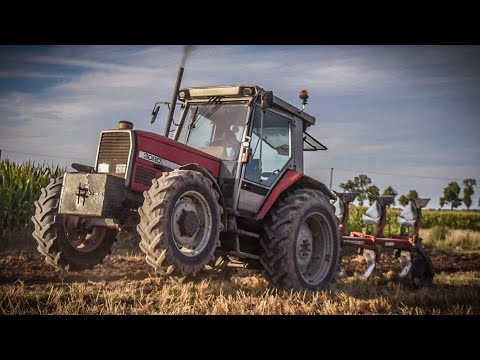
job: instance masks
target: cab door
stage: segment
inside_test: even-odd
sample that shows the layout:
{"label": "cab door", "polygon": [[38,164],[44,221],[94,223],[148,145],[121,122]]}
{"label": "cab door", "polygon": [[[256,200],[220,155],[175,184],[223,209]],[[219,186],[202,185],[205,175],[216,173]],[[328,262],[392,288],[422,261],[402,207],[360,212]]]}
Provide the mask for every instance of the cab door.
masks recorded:
{"label": "cab door", "polygon": [[250,151],[248,163],[243,166],[237,205],[237,211],[245,211],[253,214],[257,213],[264,202],[268,194],[289,167],[293,167],[292,130],[292,120],[286,116],[279,113],[272,109],[266,109],[262,110],[259,106],[256,106],[253,120],[249,135],[251,139],[250,142]]}

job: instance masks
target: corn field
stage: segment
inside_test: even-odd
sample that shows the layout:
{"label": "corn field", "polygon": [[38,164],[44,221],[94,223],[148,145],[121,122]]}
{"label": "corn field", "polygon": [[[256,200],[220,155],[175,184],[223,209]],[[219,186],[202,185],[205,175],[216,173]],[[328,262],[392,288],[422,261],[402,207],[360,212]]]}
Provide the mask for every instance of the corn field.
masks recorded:
{"label": "corn field", "polygon": [[480,212],[476,211],[475,212],[457,211],[443,211],[432,210],[428,211],[425,211],[422,213],[423,217],[422,219],[424,228],[432,228],[436,226],[443,226],[452,229],[460,229],[465,230],[480,231]]}
{"label": "corn field", "polygon": [[0,161],[0,230],[16,230],[31,226],[31,217],[35,210],[34,202],[40,195],[41,189],[47,185],[51,178],[59,177],[66,172],[66,168],[49,166],[46,164],[38,164],[31,162],[27,162],[20,164],[7,160]]}

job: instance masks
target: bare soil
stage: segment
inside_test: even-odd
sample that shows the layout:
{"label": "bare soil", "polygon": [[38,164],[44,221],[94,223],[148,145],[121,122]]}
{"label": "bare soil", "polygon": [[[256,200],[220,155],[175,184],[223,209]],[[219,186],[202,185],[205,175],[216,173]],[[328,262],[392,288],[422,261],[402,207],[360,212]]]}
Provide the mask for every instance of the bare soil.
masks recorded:
{"label": "bare soil", "polygon": [[[105,259],[104,264],[97,265],[94,269],[80,272],[70,272],[57,269],[45,263],[40,255],[34,250],[23,251],[17,250],[4,251],[0,252],[0,284],[12,284],[19,280],[27,284],[42,284],[88,282],[127,280],[140,280],[157,276],[152,268],[146,263],[143,255],[140,251],[132,250],[115,249],[112,254]],[[443,250],[427,249],[437,273],[454,273],[460,271],[480,271],[480,254],[442,251]],[[363,273],[365,269],[363,257],[355,254],[351,254],[344,257],[342,264],[348,276],[354,276]],[[376,272],[398,271],[400,265],[391,254],[383,254],[377,266]],[[198,276],[202,278],[211,276],[216,277],[226,275],[206,272]],[[253,271],[244,272],[240,269],[237,273],[251,275]],[[236,270],[230,270],[229,275],[233,272]]]}

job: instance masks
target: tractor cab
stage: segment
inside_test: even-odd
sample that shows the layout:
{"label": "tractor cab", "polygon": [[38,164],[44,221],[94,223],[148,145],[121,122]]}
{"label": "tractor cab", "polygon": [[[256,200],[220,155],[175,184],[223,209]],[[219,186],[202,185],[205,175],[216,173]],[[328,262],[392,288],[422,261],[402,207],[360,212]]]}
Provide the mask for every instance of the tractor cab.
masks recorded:
{"label": "tractor cab", "polygon": [[183,110],[174,133],[174,140],[211,155],[221,160],[219,183],[228,210],[249,217],[255,217],[271,191],[288,171],[303,173],[303,151],[325,150],[325,147],[305,132],[309,126],[315,124],[315,118],[273,95],[272,91],[267,91],[255,85],[222,86],[185,88],[178,91],[178,100],[183,103]]}

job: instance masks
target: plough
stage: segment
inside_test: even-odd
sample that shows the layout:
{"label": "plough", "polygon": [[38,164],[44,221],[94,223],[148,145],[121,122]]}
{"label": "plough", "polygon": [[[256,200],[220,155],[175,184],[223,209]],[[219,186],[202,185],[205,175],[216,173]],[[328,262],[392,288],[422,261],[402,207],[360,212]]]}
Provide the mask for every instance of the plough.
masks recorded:
{"label": "plough", "polygon": [[412,229],[411,234],[406,236],[391,234],[385,237],[384,233],[387,217],[387,206],[393,203],[395,196],[374,196],[375,200],[362,217],[362,221],[367,225],[372,225],[376,228],[371,235],[361,232],[351,232],[347,235],[347,226],[349,218],[349,205],[360,194],[357,192],[348,192],[344,193],[336,193],[337,198],[334,204],[335,208],[335,213],[339,221],[342,249],[355,248],[364,258],[366,262],[366,269],[360,278],[365,281],[370,277],[376,268],[383,252],[393,252],[395,257],[399,260],[401,268],[398,276],[403,279],[409,279],[416,288],[431,286],[433,282],[434,270],[431,260],[422,247],[422,240],[419,235],[419,231],[421,224],[422,208],[426,206],[430,199],[417,199],[409,202],[397,218],[398,224]]}

